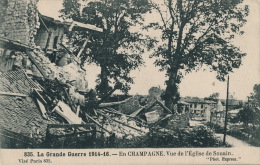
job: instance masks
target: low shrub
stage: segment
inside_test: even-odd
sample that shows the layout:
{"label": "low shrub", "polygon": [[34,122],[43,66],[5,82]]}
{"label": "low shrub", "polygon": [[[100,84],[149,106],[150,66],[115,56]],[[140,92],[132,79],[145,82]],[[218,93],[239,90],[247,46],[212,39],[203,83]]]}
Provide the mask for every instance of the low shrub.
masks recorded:
{"label": "low shrub", "polygon": [[200,126],[202,127],[192,128],[180,129],[170,133],[168,132],[152,131],[145,136],[141,137],[136,137],[133,139],[116,139],[117,148],[168,148],[189,147],[223,147],[222,142],[218,140],[210,129],[204,126]]}
{"label": "low shrub", "polygon": [[224,132],[224,128],[216,124],[214,124],[209,122],[205,124],[207,125],[206,126],[213,130],[215,131],[213,132],[219,133],[223,133]]}

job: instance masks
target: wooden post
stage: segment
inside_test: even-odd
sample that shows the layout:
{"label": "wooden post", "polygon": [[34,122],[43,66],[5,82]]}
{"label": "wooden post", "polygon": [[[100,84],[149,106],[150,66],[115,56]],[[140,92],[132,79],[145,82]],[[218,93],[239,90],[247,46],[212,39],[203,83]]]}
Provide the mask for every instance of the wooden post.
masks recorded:
{"label": "wooden post", "polygon": [[96,136],[97,131],[96,126],[94,126],[92,136],[94,143],[94,147],[96,147],[97,139],[97,134]]}
{"label": "wooden post", "polygon": [[79,58],[81,54],[82,54],[85,49],[86,46],[90,39],[90,33],[89,35],[85,41],[82,47],[78,53],[77,56]]}
{"label": "wooden post", "polygon": [[50,127],[51,126],[47,125],[46,133],[45,142],[44,142],[47,148],[48,146],[49,148],[50,143],[51,145],[51,141],[50,130],[49,131]]}
{"label": "wooden post", "polygon": [[227,90],[226,103],[226,107],[225,120],[224,129],[223,144],[224,146],[226,143],[226,138],[227,124],[228,109],[228,102],[229,88],[229,76],[228,74],[227,86]]}

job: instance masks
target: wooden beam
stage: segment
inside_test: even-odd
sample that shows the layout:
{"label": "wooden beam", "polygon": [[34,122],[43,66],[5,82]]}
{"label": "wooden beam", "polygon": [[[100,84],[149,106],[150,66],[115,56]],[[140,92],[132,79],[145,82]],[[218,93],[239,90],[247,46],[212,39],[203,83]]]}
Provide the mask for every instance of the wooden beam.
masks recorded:
{"label": "wooden beam", "polygon": [[80,108],[80,104],[79,106],[78,104],[77,109],[76,115],[79,116]]}
{"label": "wooden beam", "polygon": [[47,103],[40,93],[39,94],[38,90],[34,89],[34,91],[40,100],[43,104],[47,105]]}
{"label": "wooden beam", "polygon": [[93,130],[87,130],[89,131],[84,131],[67,134],[61,135],[51,135],[50,133],[49,137],[52,138],[58,138],[67,137],[71,137],[79,135],[84,135],[85,134],[92,133],[95,131]]}
{"label": "wooden beam", "polygon": [[86,24],[75,21],[74,20],[71,24],[70,28],[69,26],[69,31],[72,31],[73,27],[76,26],[84,28],[95,31],[99,32],[103,32],[103,29],[101,28],[99,28],[95,26],[90,24]]}
{"label": "wooden beam", "polygon": [[28,45],[21,43],[21,42],[6,38],[7,37],[0,37],[0,41],[4,42],[8,44],[13,44],[10,46],[16,46],[23,49],[27,48],[31,50],[33,50],[33,48]]}
{"label": "wooden beam", "polygon": [[146,109],[143,107],[142,107],[130,114],[131,117],[135,117],[144,110]]}
{"label": "wooden beam", "polygon": [[43,118],[48,119],[47,111],[46,111],[45,107],[41,101],[36,98],[36,101],[40,110],[42,114]]}
{"label": "wooden beam", "polygon": [[88,123],[84,124],[48,124],[48,128],[73,128],[80,127],[89,128],[95,126],[93,123]]}
{"label": "wooden beam", "polygon": [[84,51],[86,46],[90,39],[90,34],[85,41],[83,45],[78,53],[76,57],[79,58],[80,56],[83,52]]}
{"label": "wooden beam", "polygon": [[125,126],[140,132],[147,133],[143,131],[134,127],[128,125],[124,123],[114,119],[107,115],[97,110],[97,113],[101,114],[101,115],[114,121]]}
{"label": "wooden beam", "polygon": [[99,122],[94,119],[86,113],[85,112],[86,117],[87,117],[93,122],[99,126],[99,127],[103,129],[110,134],[114,134],[102,126]]}
{"label": "wooden beam", "polygon": [[[114,110],[111,110],[106,108],[101,110],[104,111],[108,113],[119,115],[124,115],[128,117],[130,117],[132,116],[127,115],[113,109]],[[132,118],[133,118],[134,117],[132,117]]]}
{"label": "wooden beam", "polygon": [[115,110],[112,111],[106,108],[107,109],[102,109],[102,111],[109,113],[115,114],[118,115],[125,115],[127,117],[134,119],[134,121],[140,124],[144,124],[136,119],[139,119],[135,117],[133,117],[129,115],[124,114]]}
{"label": "wooden beam", "polygon": [[161,122],[173,116],[173,114],[168,114],[164,117],[163,117],[156,122],[150,125],[152,125],[152,126],[160,124]]}
{"label": "wooden beam", "polygon": [[27,95],[19,93],[3,92],[0,91],[0,95],[5,95],[14,96],[27,97]]}
{"label": "wooden beam", "polygon": [[80,59],[75,56],[70,50],[69,51],[67,47],[66,49],[66,46],[61,43],[58,44],[63,47],[68,53],[74,57],[73,60],[80,66],[82,70],[87,71],[82,67],[80,65]]}
{"label": "wooden beam", "polygon": [[49,34],[50,33],[51,33],[47,26],[46,25],[42,18],[42,15],[38,12],[39,17],[41,22]]}
{"label": "wooden beam", "polygon": [[72,30],[75,25],[74,21],[73,21],[70,26],[69,29],[69,31],[73,31]]}
{"label": "wooden beam", "polygon": [[172,114],[173,112],[167,108],[164,104],[157,99],[156,98],[156,102],[165,110]]}
{"label": "wooden beam", "polygon": [[75,56],[64,44],[60,43],[57,43],[64,48],[68,53],[74,56]]}
{"label": "wooden beam", "polygon": [[35,65],[42,75],[45,80],[47,77],[45,73],[41,67],[41,65],[40,67],[34,58],[31,54],[29,49],[26,49],[26,52],[28,56],[34,65]]}
{"label": "wooden beam", "polygon": [[52,33],[48,28],[42,18],[42,15],[38,12],[39,17],[41,22],[47,31],[48,32],[48,36],[44,51],[46,53],[49,46],[50,41],[52,34]]}
{"label": "wooden beam", "polygon": [[134,117],[140,114],[141,113],[143,113],[150,110],[152,108],[157,104],[159,103],[155,102],[148,107],[149,108],[143,107],[142,107],[131,114],[129,115]]}
{"label": "wooden beam", "polygon": [[103,103],[99,104],[99,106],[100,108],[112,106],[121,104],[126,102],[131,99],[131,97],[122,101],[115,102]]}

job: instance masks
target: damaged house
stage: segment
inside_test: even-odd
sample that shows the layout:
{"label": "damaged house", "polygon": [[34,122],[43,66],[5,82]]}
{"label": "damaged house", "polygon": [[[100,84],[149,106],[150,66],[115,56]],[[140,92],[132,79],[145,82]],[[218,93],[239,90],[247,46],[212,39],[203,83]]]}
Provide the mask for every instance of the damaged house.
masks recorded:
{"label": "damaged house", "polygon": [[[58,101],[65,101],[65,98],[49,98],[40,94],[47,88],[39,84],[35,79],[43,80],[56,81],[62,84],[70,83],[71,88],[75,90],[70,92],[64,91],[71,99],[70,103],[77,103],[77,105],[84,102],[84,96],[79,94],[73,91],[86,91],[87,89],[86,71],[74,60],[76,58],[66,47],[67,43],[63,43],[67,32],[73,30],[73,27],[85,28],[90,33],[94,31],[101,32],[102,30],[91,25],[81,24],[76,26],[75,22],[69,23],[64,23],[45,16],[40,15],[37,9],[37,0],[6,0],[1,2],[1,11],[3,11],[0,24],[0,97],[1,147],[16,147],[20,144],[31,144],[33,139],[40,141],[44,140],[47,128],[49,124],[60,124],[64,123],[77,124],[81,124],[81,119],[73,112],[62,113],[63,119],[57,115],[51,115],[47,112],[48,106],[53,106],[51,110],[59,112],[57,106],[63,103]],[[54,101],[54,99],[58,100],[56,106],[47,104]],[[60,57],[53,60],[52,56],[57,56],[58,54]],[[72,119],[66,119],[66,116],[72,116]],[[66,104],[60,106],[69,107]]]}
{"label": "damaged house", "polygon": [[87,140],[90,144],[75,146],[71,138],[68,142],[70,147],[95,147],[95,143],[93,139],[101,135],[107,137],[113,136],[122,137],[127,135],[129,139],[134,136],[141,136],[150,130],[142,126],[142,123],[137,124],[135,117],[128,116],[108,107],[112,105],[120,104],[123,102],[111,103],[102,103],[103,99],[97,100],[95,94],[87,89],[86,71],[80,66],[78,58],[86,48],[89,38],[87,38],[77,54],[73,54],[70,50],[67,34],[79,30],[88,31],[89,35],[92,33],[102,33],[102,29],[91,25],[73,21],[71,22],[62,22],[40,14],[37,9],[37,0],[6,0],[1,2],[1,10],[3,12],[0,24],[0,124],[1,148],[14,148],[35,147],[39,144],[49,144],[44,147],[63,147],[65,139],[52,143],[51,139],[55,139],[69,137],[80,139],[82,137],[86,143],[86,138],[91,138],[92,140]]}
{"label": "damaged house", "polygon": [[[187,103],[181,102],[176,110],[169,110],[154,93],[147,97],[148,103],[144,100],[136,100],[132,98],[115,102],[106,102],[106,99],[118,88],[116,84],[108,95],[102,98],[98,98],[94,90],[88,89],[88,84],[86,78],[86,70],[81,67],[79,57],[87,48],[87,44],[91,39],[91,34],[96,33],[102,33],[102,29],[92,25],[74,21],[68,22],[63,22],[40,14],[37,9],[37,0],[3,0],[0,7],[3,12],[0,24],[0,121],[1,125],[0,129],[1,143],[1,148],[19,148],[38,147],[55,148],[71,147],[75,148],[84,147],[99,147],[105,144],[106,148],[110,146],[115,147],[112,142],[114,138],[129,139],[140,136],[144,136],[154,128],[163,127],[167,129],[184,128],[188,126],[189,120],[189,111],[187,111]],[[86,32],[90,35],[83,42],[77,54],[72,53],[68,35],[81,30]],[[131,99],[138,104],[136,109],[130,114],[119,111],[112,107],[124,104]],[[100,140],[94,141],[98,138],[104,140],[104,143]],[[136,108],[130,105],[131,109]],[[78,143],[81,139],[83,143]]]}

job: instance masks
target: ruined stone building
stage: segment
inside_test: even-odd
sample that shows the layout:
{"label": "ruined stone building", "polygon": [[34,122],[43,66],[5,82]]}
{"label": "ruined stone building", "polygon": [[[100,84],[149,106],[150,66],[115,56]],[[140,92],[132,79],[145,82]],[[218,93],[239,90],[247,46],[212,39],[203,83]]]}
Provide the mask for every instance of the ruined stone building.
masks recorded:
{"label": "ruined stone building", "polygon": [[[32,80],[31,76],[53,80],[56,79],[60,82],[65,83],[71,82],[72,89],[79,91],[87,91],[86,71],[80,67],[77,57],[69,51],[69,46],[66,40],[66,33],[73,30],[74,26],[91,32],[96,31],[101,32],[102,30],[92,25],[83,24],[75,22],[62,22],[46,16],[42,16],[37,9],[37,0],[1,0],[0,5],[1,14],[0,15],[0,122],[1,128],[0,132],[1,138],[1,147],[5,147],[13,138],[17,140],[16,136],[32,138],[36,137],[40,140],[44,138],[48,124],[63,123],[64,121],[54,116],[49,116],[47,121],[44,117],[44,112],[41,111],[42,102],[31,96],[35,90],[41,90],[41,86]],[[73,101],[78,102],[77,97]],[[75,91],[72,91],[73,95],[75,95]]]}

